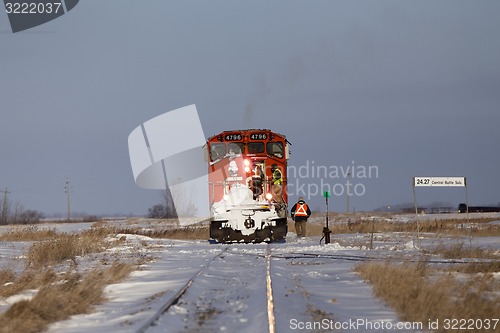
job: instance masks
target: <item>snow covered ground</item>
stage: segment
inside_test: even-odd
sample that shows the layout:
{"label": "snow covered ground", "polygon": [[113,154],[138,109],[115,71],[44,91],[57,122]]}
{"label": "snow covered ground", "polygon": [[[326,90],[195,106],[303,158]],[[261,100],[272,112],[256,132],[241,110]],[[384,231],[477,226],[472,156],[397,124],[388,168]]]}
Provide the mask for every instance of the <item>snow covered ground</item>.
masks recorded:
{"label": "snow covered ground", "polygon": [[[324,331],[336,322],[347,323],[360,320],[377,325],[384,323],[398,324],[398,316],[389,308],[373,297],[370,286],[366,284],[352,270],[357,261],[353,261],[349,256],[365,255],[366,251],[360,252],[359,248],[344,247],[336,243],[320,246],[317,238],[305,238],[297,240],[294,234],[289,234],[290,242],[283,244],[241,244],[225,245],[196,241],[167,241],[149,240],[157,245],[157,259],[133,273],[127,281],[106,287],[108,302],[97,307],[92,314],[78,315],[68,320],[51,325],[49,332],[132,332],[140,330],[144,323],[161,308],[162,304],[171,299],[184,284],[212,259],[206,269],[200,274],[178,303],[169,309],[147,332],[268,332],[266,284],[266,254],[271,253],[271,272],[276,332],[286,332],[312,325],[322,325],[318,331]],[[337,259],[301,257],[302,253],[313,254],[337,254],[348,259]],[[356,329],[344,329],[345,332],[371,331],[357,326]],[[294,258],[287,258],[291,253]]]}
{"label": "snow covered ground", "polygon": [[[372,250],[367,245],[371,240],[369,234],[333,235],[331,244],[320,244],[320,237],[306,237],[298,239],[294,233],[288,233],[286,243],[274,244],[211,244],[207,241],[189,240],[152,239],[144,236],[120,234],[113,236],[127,241],[107,251],[114,256],[142,255],[154,258],[122,282],[105,288],[106,302],[95,307],[92,313],[77,315],[67,320],[51,324],[49,332],[223,332],[268,332],[270,325],[275,324],[275,332],[329,332],[333,331],[348,332],[415,332],[426,331],[426,323],[402,323],[395,312],[373,296],[371,286],[352,270],[362,260],[413,259],[418,257],[422,248],[431,247],[439,243],[468,243],[468,238],[448,237],[422,233],[420,239],[415,239],[415,235],[404,233],[379,233],[374,236]],[[29,244],[21,242],[0,242],[0,266],[11,266],[22,259],[22,254]],[[474,245],[500,250],[499,237],[478,237],[472,239]],[[32,290],[9,299],[0,300],[0,312],[19,299],[28,298],[36,292]],[[88,228],[90,224],[55,226],[58,231],[72,232]],[[269,286],[266,279],[269,273],[272,289],[274,321],[269,320]],[[192,278],[193,282],[179,299],[164,312],[165,305],[170,303]],[[133,226],[141,225],[142,221],[134,220]],[[145,220],[145,227],[150,228],[150,221]],[[406,216],[400,222],[407,221],[410,217]],[[151,317],[157,319],[150,325]]]}

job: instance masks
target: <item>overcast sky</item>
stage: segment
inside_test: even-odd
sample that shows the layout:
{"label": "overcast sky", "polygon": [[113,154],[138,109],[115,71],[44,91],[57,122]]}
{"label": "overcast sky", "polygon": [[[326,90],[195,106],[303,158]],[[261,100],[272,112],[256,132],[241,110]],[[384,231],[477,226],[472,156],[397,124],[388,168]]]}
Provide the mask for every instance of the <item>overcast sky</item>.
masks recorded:
{"label": "overcast sky", "polygon": [[[361,184],[366,192],[350,199],[350,209],[365,210],[412,201],[411,177],[416,176],[467,176],[470,204],[498,204],[500,200],[500,1],[299,1],[287,0],[265,1],[180,1],[82,0],[72,11],[54,21],[23,32],[12,34],[5,12],[0,12],[0,189],[8,188],[10,200],[49,214],[66,211],[65,178],[70,178],[73,210],[96,214],[145,214],[148,208],[161,200],[159,192],[140,189],[135,185],[130,165],[127,143],[128,134],[143,122],[170,110],[196,103],[206,138],[227,129],[269,128],[286,135],[293,145],[290,165],[298,167],[312,163],[329,167],[376,166],[378,173],[370,178],[351,179],[351,184]],[[466,199],[463,189],[417,188],[417,199],[423,204],[441,200],[456,205]],[[345,211],[345,196],[333,196],[331,205],[332,210]],[[314,209],[324,209],[320,194],[309,199]],[[323,179],[327,184],[346,183],[342,177]],[[305,182],[320,185],[321,179],[311,177]]]}

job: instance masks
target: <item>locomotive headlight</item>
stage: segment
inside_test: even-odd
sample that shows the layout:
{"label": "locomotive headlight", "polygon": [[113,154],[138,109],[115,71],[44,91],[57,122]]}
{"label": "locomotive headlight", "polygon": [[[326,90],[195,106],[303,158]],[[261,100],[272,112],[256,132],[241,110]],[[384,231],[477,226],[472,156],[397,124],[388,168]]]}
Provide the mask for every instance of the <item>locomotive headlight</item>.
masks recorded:
{"label": "locomotive headlight", "polygon": [[243,162],[244,166],[244,170],[246,173],[250,173],[250,161],[248,159],[244,159]]}
{"label": "locomotive headlight", "polygon": [[226,202],[229,198],[229,197],[226,193],[223,197],[223,198]]}
{"label": "locomotive headlight", "polygon": [[266,195],[266,199],[270,201],[273,197],[271,193],[267,193]]}

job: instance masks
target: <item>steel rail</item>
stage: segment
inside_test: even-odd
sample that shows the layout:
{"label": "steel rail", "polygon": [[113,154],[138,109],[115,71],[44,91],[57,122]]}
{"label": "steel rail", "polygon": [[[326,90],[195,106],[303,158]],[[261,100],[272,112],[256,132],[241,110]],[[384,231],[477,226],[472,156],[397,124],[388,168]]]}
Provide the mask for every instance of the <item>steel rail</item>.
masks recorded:
{"label": "steel rail", "polygon": [[[359,262],[368,261],[411,262],[422,262],[422,259],[406,258],[396,258],[378,257],[368,256],[352,255],[334,254],[312,253],[292,253],[288,254],[275,254],[272,256],[276,258],[291,259],[305,259],[309,258],[328,259],[336,260],[357,261]],[[461,264],[478,263],[477,258],[471,258],[470,260],[458,259],[429,259],[425,260],[426,263],[435,264]],[[488,261],[494,261],[493,259]]]}
{"label": "steel rail", "polygon": [[178,292],[160,306],[160,307],[149,319],[145,321],[141,327],[136,330],[136,333],[142,333],[146,332],[148,328],[152,326],[158,319],[174,305],[177,304],[180,299],[192,285],[196,278],[200,276],[209,266],[214,260],[221,257],[228,249],[228,246],[215,256],[210,259],[201,269],[192,276],[189,279],[178,291]]}
{"label": "steel rail", "polygon": [[274,305],[274,301],[272,288],[271,267],[271,257],[272,259],[271,248],[268,243],[266,254],[267,269],[266,270],[266,279],[267,301],[267,308],[269,328],[269,333],[275,333],[275,328]]}

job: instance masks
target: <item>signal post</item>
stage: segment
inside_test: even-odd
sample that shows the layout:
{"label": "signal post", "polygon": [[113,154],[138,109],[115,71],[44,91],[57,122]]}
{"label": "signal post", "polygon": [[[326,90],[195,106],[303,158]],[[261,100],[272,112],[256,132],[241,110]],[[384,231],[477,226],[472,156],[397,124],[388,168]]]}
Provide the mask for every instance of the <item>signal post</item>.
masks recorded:
{"label": "signal post", "polygon": [[328,200],[330,196],[330,192],[329,191],[325,191],[324,194],[326,206],[326,221],[325,226],[323,229],[323,237],[325,240],[325,244],[329,244],[330,242],[330,236],[331,232],[329,228],[329,219],[328,212],[329,214]]}

